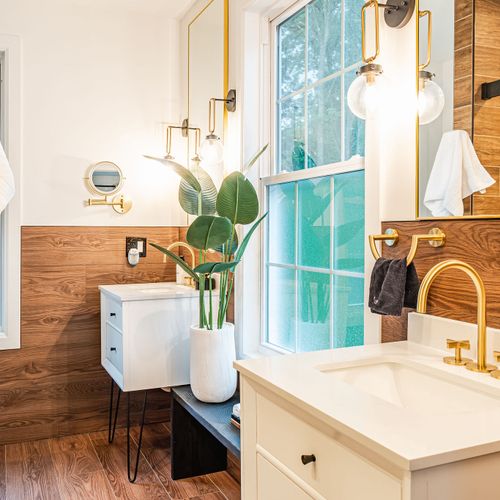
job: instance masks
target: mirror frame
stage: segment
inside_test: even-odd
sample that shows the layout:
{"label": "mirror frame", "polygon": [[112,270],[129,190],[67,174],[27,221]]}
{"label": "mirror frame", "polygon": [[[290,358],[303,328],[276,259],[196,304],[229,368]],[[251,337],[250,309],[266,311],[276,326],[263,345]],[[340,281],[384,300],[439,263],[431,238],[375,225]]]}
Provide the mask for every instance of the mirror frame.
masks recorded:
{"label": "mirror frame", "polygon": [[[214,97],[221,98],[226,97],[229,90],[229,0],[223,0],[224,6],[224,18],[223,22],[224,26],[224,45],[223,78],[223,83],[224,87],[223,91],[223,95]],[[206,4],[193,18],[189,23],[187,27],[187,34],[188,38],[187,43],[187,118],[189,123],[191,104],[190,94],[191,74],[190,68],[191,42],[191,29],[193,25],[216,0],[208,0]],[[224,105],[223,116],[223,135],[221,138],[223,141],[226,134],[228,111]],[[190,156],[190,146],[188,140],[188,159]]]}
{"label": "mirror frame", "polygon": [[[440,217],[420,216],[420,167],[420,127],[418,111],[416,113],[416,150],[415,154],[416,162],[415,168],[416,172],[415,179],[415,220],[420,221],[458,220],[471,220],[500,219],[500,214],[494,215],[472,215],[454,216]],[[415,0],[415,11],[417,15],[416,30],[416,85],[416,94],[418,99],[419,85],[420,44],[420,19],[419,15],[420,9],[420,0]]]}
{"label": "mirror frame", "polygon": [[[109,161],[101,161],[94,164],[89,168],[88,175],[85,180],[86,180],[90,191],[94,194],[101,196],[107,197],[112,196],[116,194],[122,189],[124,182],[125,178],[121,169],[116,163]],[[104,165],[109,165],[115,168],[118,172],[120,176],[120,181],[116,188],[112,191],[103,191],[98,189],[95,185],[93,181],[93,174],[97,168]]]}

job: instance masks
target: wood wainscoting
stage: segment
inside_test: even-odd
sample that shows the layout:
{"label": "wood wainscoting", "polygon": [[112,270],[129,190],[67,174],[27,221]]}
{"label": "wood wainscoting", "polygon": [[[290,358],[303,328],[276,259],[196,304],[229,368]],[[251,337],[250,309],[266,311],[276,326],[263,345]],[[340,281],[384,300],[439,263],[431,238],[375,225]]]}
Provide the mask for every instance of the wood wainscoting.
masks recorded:
{"label": "wood wainscoting", "polygon": [[[426,242],[420,243],[414,262],[420,279],[422,279],[432,266],[445,259],[455,258],[470,264],[476,269],[484,281],[487,294],[487,324],[492,327],[500,328],[500,233],[500,220],[472,220],[459,219],[447,220],[399,222],[385,222],[382,226],[383,231],[389,228],[395,228],[400,234],[400,242],[393,248],[383,245],[383,256],[387,258],[401,258],[408,254],[412,234],[425,234],[434,227],[438,227],[446,233],[446,244],[440,248],[433,248]],[[476,295],[472,282],[462,271],[450,270],[437,278],[430,291],[428,313],[435,315],[472,323],[476,323]],[[382,342],[405,340],[407,332],[407,310],[401,318],[384,316],[382,320]]]}
{"label": "wood wainscoting", "polygon": [[[100,308],[98,284],[106,284],[175,281],[175,266],[172,262],[163,263],[163,255],[150,247],[138,266],[133,269],[126,261],[125,236],[147,237],[149,241],[164,245],[180,240],[181,228],[173,227],[22,227],[22,242],[21,350],[0,351],[0,443],[9,443],[96,431],[106,428],[110,379],[100,364]],[[158,390],[150,407],[147,421],[160,421],[169,419],[169,395]]]}

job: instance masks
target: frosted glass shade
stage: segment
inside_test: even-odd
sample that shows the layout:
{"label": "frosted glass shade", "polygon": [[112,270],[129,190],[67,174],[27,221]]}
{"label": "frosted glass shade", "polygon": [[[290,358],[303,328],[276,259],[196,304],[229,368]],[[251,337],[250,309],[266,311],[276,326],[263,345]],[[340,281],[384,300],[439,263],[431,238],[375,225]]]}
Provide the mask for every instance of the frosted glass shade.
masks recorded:
{"label": "frosted glass shade", "polygon": [[[347,95],[348,106],[354,115],[364,120],[378,111],[383,101],[384,82],[384,78],[381,72],[381,67],[377,65],[369,65],[361,67],[358,76],[350,85]],[[369,69],[370,66],[375,69]]]}
{"label": "frosted glass shade", "polygon": [[431,123],[439,117],[443,110],[445,102],[444,94],[439,85],[432,81],[431,77],[426,78],[421,78],[418,99],[418,107],[419,121],[420,125],[423,125]]}
{"label": "frosted glass shade", "polygon": [[209,135],[203,142],[201,146],[200,153],[201,158],[208,164],[216,164],[222,162],[224,154],[224,149],[220,138],[214,135]]}

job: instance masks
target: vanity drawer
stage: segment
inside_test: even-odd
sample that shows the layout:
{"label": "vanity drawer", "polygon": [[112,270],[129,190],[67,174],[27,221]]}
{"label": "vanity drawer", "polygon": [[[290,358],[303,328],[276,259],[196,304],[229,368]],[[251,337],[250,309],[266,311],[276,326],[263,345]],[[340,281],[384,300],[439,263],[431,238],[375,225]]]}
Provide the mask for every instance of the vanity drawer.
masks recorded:
{"label": "vanity drawer", "polygon": [[[402,486],[400,481],[364,459],[333,439],[286,410],[258,394],[257,399],[257,444],[294,474],[325,498],[336,500],[402,500]],[[315,455],[315,462],[304,465],[301,459],[302,455]]]}
{"label": "vanity drawer", "polygon": [[115,367],[120,373],[123,373],[123,338],[121,333],[112,325],[108,323],[106,325],[106,357]]}
{"label": "vanity drawer", "polygon": [[106,296],[105,301],[104,313],[106,316],[105,320],[116,328],[120,331],[123,331],[122,326],[122,304],[107,297]]}
{"label": "vanity drawer", "polygon": [[312,497],[307,494],[289,478],[275,467],[263,457],[259,455],[257,458],[258,492],[258,500],[274,500],[278,499],[295,500],[311,500]]}

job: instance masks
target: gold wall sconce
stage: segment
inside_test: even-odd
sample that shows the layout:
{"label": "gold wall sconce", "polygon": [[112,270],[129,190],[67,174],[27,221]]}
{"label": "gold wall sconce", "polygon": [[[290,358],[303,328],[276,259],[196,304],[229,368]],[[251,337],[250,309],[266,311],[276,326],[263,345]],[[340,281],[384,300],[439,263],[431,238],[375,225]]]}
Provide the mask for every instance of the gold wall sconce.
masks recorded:
{"label": "gold wall sconce", "polygon": [[[381,65],[374,62],[380,54],[380,16],[379,9],[384,9],[384,21],[388,27],[399,29],[403,27],[411,20],[415,7],[415,0],[388,0],[386,4],[381,4],[376,0],[370,0],[363,5],[361,12],[362,57],[363,63],[357,73],[357,77],[351,84],[348,90],[347,98],[349,107],[354,115],[363,120],[376,111],[382,99],[381,94],[383,83],[383,69]],[[368,9],[373,9],[374,15],[374,53],[370,55],[367,53],[366,40],[366,18]]]}
{"label": "gold wall sconce", "polygon": [[216,124],[216,106],[217,102],[223,102],[225,106],[226,111],[233,112],[236,110],[236,90],[231,89],[225,98],[211,98],[209,101],[209,109],[208,130],[209,132],[201,146],[201,156],[207,163],[212,164],[220,163],[223,159],[223,146],[220,137],[215,134]]}
{"label": "gold wall sconce", "polygon": [[189,124],[188,118],[185,118],[180,126],[176,125],[167,125],[166,132],[166,154],[164,158],[166,160],[174,160],[175,158],[172,154],[172,134],[174,130],[180,130],[182,137],[188,138],[190,132],[195,132],[195,147],[194,156],[192,160],[197,162],[201,161],[199,153],[201,136],[201,132],[200,128],[194,127],[190,127]]}
{"label": "gold wall sconce", "polygon": [[95,164],[90,167],[87,175],[84,179],[89,190],[93,195],[104,196],[100,199],[90,198],[85,202],[86,206],[111,206],[118,214],[126,214],[132,207],[132,201],[126,200],[123,194],[116,194],[122,189],[125,178],[119,166],[112,162],[108,161],[103,161]]}
{"label": "gold wall sconce", "polygon": [[419,11],[419,23],[422,18],[427,18],[427,44],[426,59],[425,63],[419,64],[419,78],[418,101],[418,105],[419,125],[425,125],[430,123],[438,118],[444,109],[445,101],[444,93],[438,84],[433,80],[436,75],[425,69],[431,64],[432,46],[432,12],[429,10]]}

